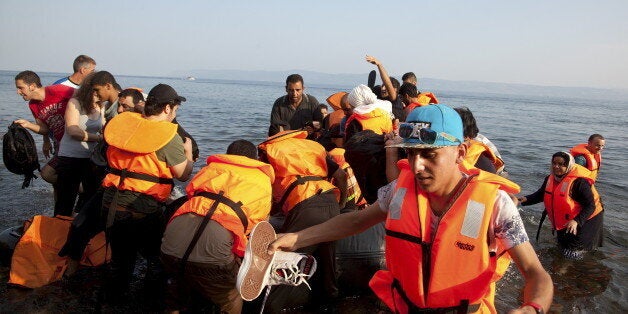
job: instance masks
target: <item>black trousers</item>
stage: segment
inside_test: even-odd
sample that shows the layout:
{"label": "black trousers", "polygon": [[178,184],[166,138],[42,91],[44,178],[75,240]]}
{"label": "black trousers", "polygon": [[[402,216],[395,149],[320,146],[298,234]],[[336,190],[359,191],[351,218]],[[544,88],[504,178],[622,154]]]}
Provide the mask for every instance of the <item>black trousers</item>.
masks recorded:
{"label": "black trousers", "polygon": [[[305,305],[309,303],[316,304],[332,301],[338,294],[336,273],[335,242],[326,242],[298,249],[296,252],[313,255],[317,261],[317,269],[312,278],[308,281],[312,288],[311,292],[304,284],[296,287],[284,285],[273,286],[264,310],[270,313],[279,313],[282,309]],[[298,204],[288,213],[281,232],[295,232],[322,223],[339,214],[339,207],[334,194],[330,193],[324,193],[309,198]]]}

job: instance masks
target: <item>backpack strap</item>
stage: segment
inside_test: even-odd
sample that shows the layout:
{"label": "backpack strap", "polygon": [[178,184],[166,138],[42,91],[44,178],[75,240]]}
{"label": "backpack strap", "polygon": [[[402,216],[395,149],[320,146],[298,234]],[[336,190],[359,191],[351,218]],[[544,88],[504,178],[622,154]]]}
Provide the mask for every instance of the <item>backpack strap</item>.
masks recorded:
{"label": "backpack strap", "polygon": [[248,226],[248,220],[241,209],[242,203],[238,202],[236,203],[224,196],[224,191],[220,191],[218,194],[210,192],[199,192],[194,195],[197,196],[202,196],[214,200],[212,205],[197,228],[194,235],[185,252],[180,262],[179,269],[180,274],[184,273],[186,263],[191,253],[214,213],[220,203],[226,204],[233,209],[241,220],[245,231]]}

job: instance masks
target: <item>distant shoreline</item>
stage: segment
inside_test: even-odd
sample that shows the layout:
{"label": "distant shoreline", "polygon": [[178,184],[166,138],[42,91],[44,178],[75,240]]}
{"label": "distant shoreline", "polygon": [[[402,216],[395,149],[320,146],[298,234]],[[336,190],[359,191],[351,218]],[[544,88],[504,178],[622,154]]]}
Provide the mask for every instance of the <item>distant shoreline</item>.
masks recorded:
{"label": "distant shoreline", "polygon": [[[247,84],[271,86],[283,86],[286,76],[292,73],[300,73],[304,78],[306,88],[311,87],[347,91],[360,84],[366,84],[367,74],[332,74],[309,71],[292,70],[288,71],[252,71],[230,70],[192,70],[187,72],[175,72],[170,75],[156,76],[113,74],[118,77],[129,77],[167,79],[179,79],[187,81],[191,84],[206,82],[232,84]],[[419,91],[430,91],[435,93],[454,94],[459,93],[485,95],[513,95],[543,97],[586,98],[596,101],[602,100],[621,101],[628,99],[628,89],[551,86],[511,83],[464,81],[459,81],[425,78],[419,78]],[[69,73],[55,72],[46,72],[42,71],[41,74],[53,75],[61,77],[69,75]],[[8,72],[16,73],[20,71],[0,70],[0,72]],[[186,79],[190,76],[194,77],[193,82]],[[400,75],[392,75],[400,80]],[[381,84],[378,77],[376,84]]]}

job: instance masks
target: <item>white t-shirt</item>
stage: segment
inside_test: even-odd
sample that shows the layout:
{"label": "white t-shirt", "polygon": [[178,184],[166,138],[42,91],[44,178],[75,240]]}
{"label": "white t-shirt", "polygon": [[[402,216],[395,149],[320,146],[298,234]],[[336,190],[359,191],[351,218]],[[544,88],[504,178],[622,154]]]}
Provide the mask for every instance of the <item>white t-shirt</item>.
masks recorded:
{"label": "white t-shirt", "polygon": [[[494,206],[492,221],[494,228],[495,237],[497,244],[497,255],[501,254],[502,252],[525,242],[529,241],[524,225],[517,208],[508,194],[502,190],[498,190],[497,199]],[[393,196],[394,189],[398,180],[394,180],[387,185],[378,190],[378,204],[382,211],[388,213]],[[431,229],[433,233],[436,229],[436,226],[441,219],[432,213],[432,224]]]}

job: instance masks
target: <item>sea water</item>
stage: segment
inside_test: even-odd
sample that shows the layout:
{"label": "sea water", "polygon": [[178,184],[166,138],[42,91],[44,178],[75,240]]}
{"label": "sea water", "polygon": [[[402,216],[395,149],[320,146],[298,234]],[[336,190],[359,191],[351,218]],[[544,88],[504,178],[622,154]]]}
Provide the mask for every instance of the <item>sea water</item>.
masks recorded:
{"label": "sea water", "polygon": [[[566,97],[527,95],[463,93],[452,91],[440,91],[436,85],[430,88],[442,103],[455,107],[466,106],[473,112],[481,133],[491,139],[500,151],[511,179],[522,187],[522,196],[536,191],[549,171],[551,155],[558,151],[567,151],[576,144],[585,142],[590,134],[599,133],[605,136],[606,142],[599,179],[596,184],[605,205],[605,246],[579,261],[567,261],[560,257],[548,221],[544,224],[538,244],[534,239],[543,204],[522,208],[521,213],[527,231],[543,265],[554,279],[555,291],[553,310],[557,312],[585,312],[618,313],[628,310],[626,277],[628,264],[625,248],[628,244],[627,217],[624,207],[628,200],[628,170],[627,100],[621,98],[582,94]],[[118,81],[122,87],[137,86],[147,92],[158,83],[168,84],[188,100],[179,108],[177,120],[197,141],[201,156],[194,166],[195,172],[203,166],[208,155],[225,152],[227,146],[234,140],[245,139],[257,144],[264,140],[268,127],[271,107],[276,98],[285,94],[282,82],[225,81],[200,79],[190,81],[179,78],[119,76]],[[54,205],[51,186],[40,178],[35,180],[29,188],[21,189],[22,177],[8,172],[0,163],[0,231],[19,224],[33,215],[43,213],[51,214]],[[20,118],[34,120],[25,101],[16,93],[14,82],[15,71],[0,71],[0,128],[7,128],[13,120]],[[496,304],[499,311],[504,312],[521,304],[521,288],[524,282],[521,276],[512,265],[510,270],[498,284]],[[322,102],[330,95],[341,90],[349,90],[351,86],[328,87],[306,86],[306,92]],[[42,73],[42,83],[46,85],[63,76],[62,74]],[[41,135],[35,135],[42,166],[45,160],[41,153]]]}

